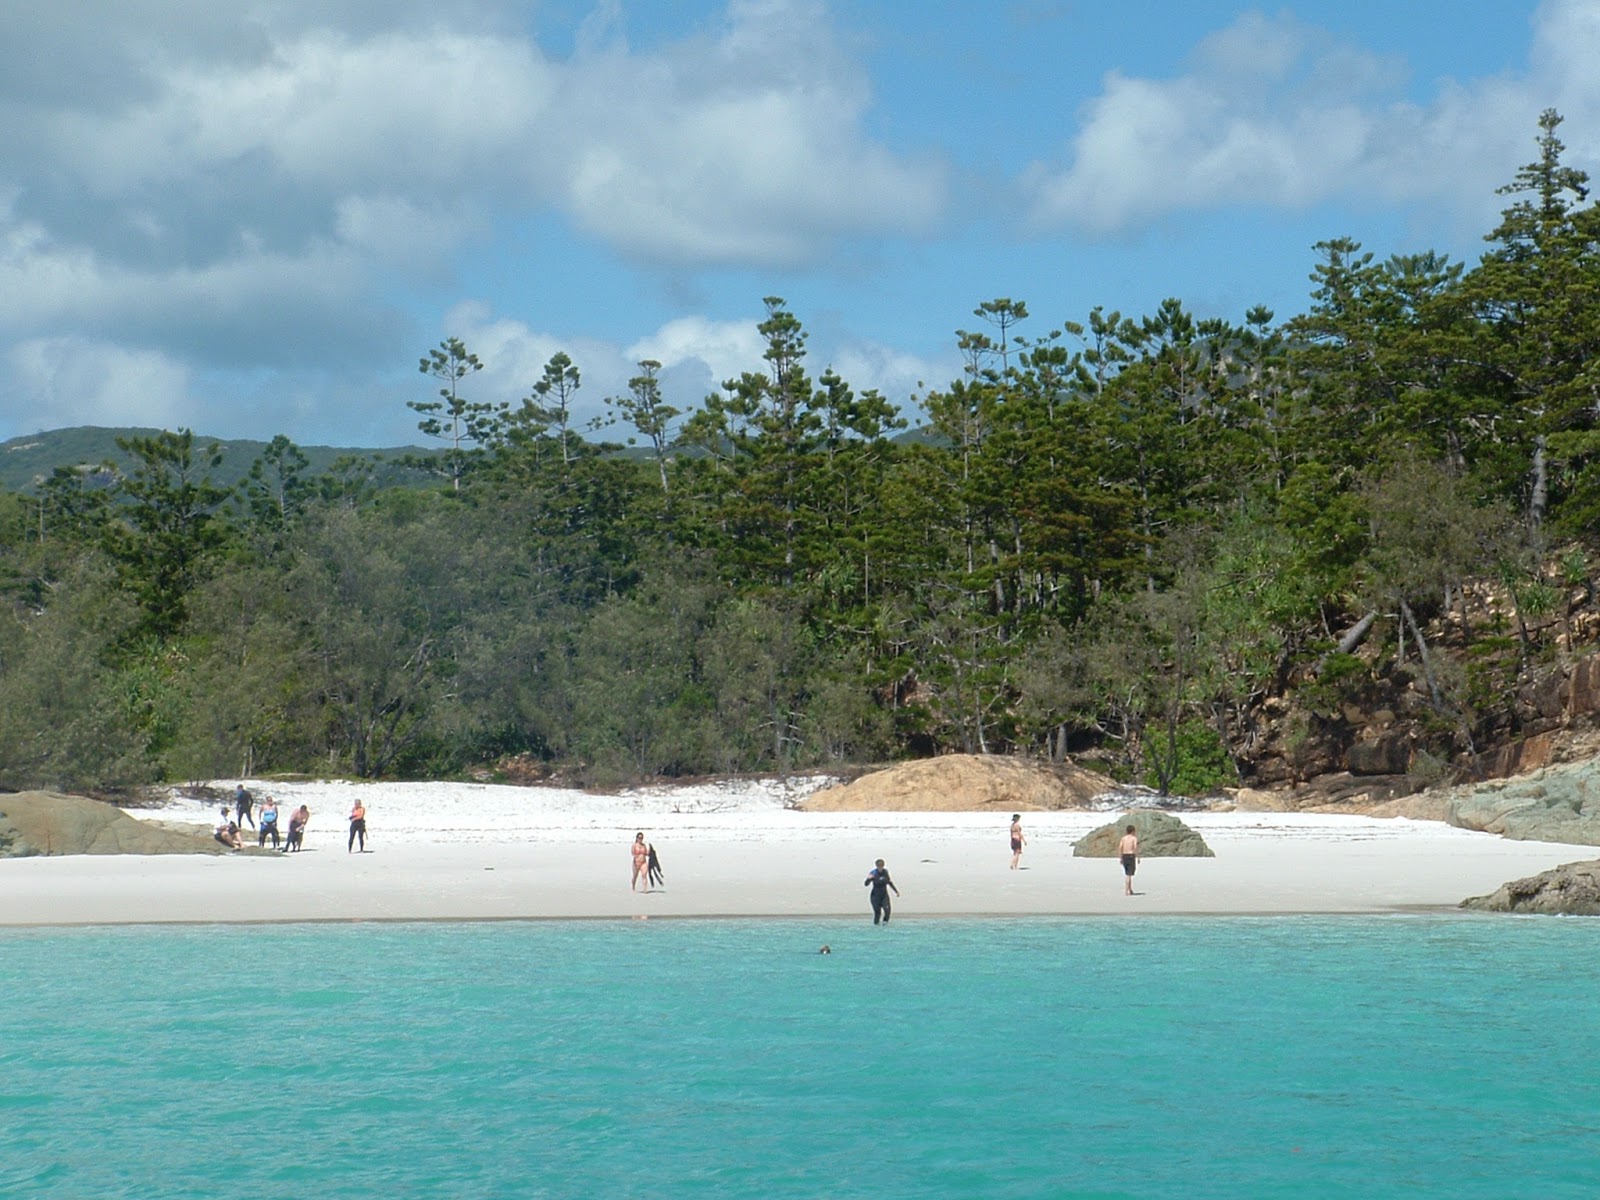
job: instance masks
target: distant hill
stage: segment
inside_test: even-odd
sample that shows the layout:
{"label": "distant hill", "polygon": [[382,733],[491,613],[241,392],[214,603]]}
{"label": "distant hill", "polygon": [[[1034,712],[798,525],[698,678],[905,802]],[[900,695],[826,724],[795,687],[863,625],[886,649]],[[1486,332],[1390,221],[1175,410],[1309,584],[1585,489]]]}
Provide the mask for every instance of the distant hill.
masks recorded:
{"label": "distant hill", "polygon": [[[108,461],[125,473],[130,459],[117,445],[117,438],[152,437],[163,431],[153,428],[79,426],[17,437],[0,443],[0,490],[31,492],[58,467],[84,466],[93,468]],[[439,482],[439,476],[401,464],[405,458],[438,454],[438,448],[399,446],[380,449],[299,445],[298,449],[308,460],[307,474],[312,477],[324,473],[342,456],[374,457],[386,465],[375,474],[379,486],[425,486]],[[269,443],[260,440],[211,438],[196,432],[194,441],[197,457],[215,443],[221,453],[221,463],[209,476],[219,486],[232,486],[243,478]],[[900,444],[946,445],[947,440],[927,426],[901,431],[891,440]],[[652,452],[646,447],[605,443],[604,452],[626,459],[644,461]],[[700,452],[690,449],[673,452],[695,458]]]}
{"label": "distant hill", "polygon": [[[86,426],[62,429],[14,438],[0,443],[0,488],[12,491],[32,491],[59,466],[96,466],[107,461],[125,471],[130,459],[117,445],[117,438],[156,436],[161,430],[135,427],[109,428]],[[343,456],[360,456],[380,459],[390,466],[379,474],[379,482],[390,485],[422,485],[438,478],[424,471],[398,464],[404,457],[431,454],[437,451],[411,446],[370,449],[318,446],[298,446],[308,461],[307,475],[322,474]],[[228,487],[243,479],[269,443],[255,440],[209,438],[197,433],[195,437],[196,454],[205,453],[215,443],[223,458],[211,475],[213,482]]]}

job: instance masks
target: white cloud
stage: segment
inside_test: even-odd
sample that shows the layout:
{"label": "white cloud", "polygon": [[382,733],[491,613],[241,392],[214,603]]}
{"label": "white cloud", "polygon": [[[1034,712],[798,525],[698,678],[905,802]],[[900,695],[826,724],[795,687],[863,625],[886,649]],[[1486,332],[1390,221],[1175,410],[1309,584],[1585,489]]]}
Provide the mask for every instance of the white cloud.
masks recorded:
{"label": "white cloud", "polygon": [[194,425],[199,415],[190,406],[187,370],[182,364],[153,351],[134,351],[78,337],[26,339],[12,346],[7,354],[8,394],[0,394],[0,418],[14,428],[33,431],[81,425],[119,426],[129,424],[129,398],[138,397],[139,423],[155,427]]}
{"label": "white cloud", "polygon": [[914,422],[919,418],[909,401],[914,394],[924,394],[929,387],[941,387],[960,373],[960,363],[952,357],[949,361],[926,358],[876,342],[854,341],[839,348],[830,361],[831,368],[859,394],[874,388],[891,402],[901,407],[901,416]]}
{"label": "white cloud", "polygon": [[[23,28],[29,43],[54,48],[57,71],[12,71],[0,85],[0,350],[23,339],[78,339],[128,346],[127,355],[237,371],[252,402],[261,403],[249,373],[286,365],[389,368],[414,352],[384,339],[401,325],[386,296],[420,296],[496,230],[558,221],[635,260],[682,269],[817,264],[843,239],[930,227],[946,204],[943,167],[893,155],[866,130],[873,99],[864,71],[835,36],[826,9],[810,0],[734,0],[712,29],[634,50],[622,38],[624,7],[606,0],[579,32],[573,55],[555,59],[533,35],[529,0],[278,1],[221,6],[177,0],[106,6],[92,31],[74,6],[32,7]],[[509,335],[494,369],[521,396],[556,347],[549,339]],[[585,397],[624,387],[635,363],[598,346]],[[153,420],[156,409],[128,393],[128,419]]]}
{"label": "white cloud", "polygon": [[659,362],[667,370],[700,364],[717,385],[742,373],[760,369],[765,344],[757,330],[760,316],[741,321],[716,321],[698,315],[671,320],[627,349],[627,355],[633,364],[650,359]]}
{"label": "white cloud", "polygon": [[[1600,90],[1591,65],[1600,48],[1600,15],[1590,0],[1552,0],[1540,9],[1531,75],[1489,78],[1469,85],[1446,82],[1426,106],[1402,98],[1403,73],[1397,64],[1341,42],[1292,18],[1247,14],[1197,47],[1186,73],[1170,79],[1135,78],[1113,72],[1083,112],[1065,167],[1036,162],[1021,180],[1036,225],[1116,235],[1180,212],[1224,206],[1300,209],[1334,199],[1399,206],[1424,201],[1456,214],[1464,226],[1481,229],[1499,205],[1492,191],[1533,155],[1536,114],[1550,104],[1590,125],[1600,112]],[[1592,162],[1598,146],[1583,147]]]}

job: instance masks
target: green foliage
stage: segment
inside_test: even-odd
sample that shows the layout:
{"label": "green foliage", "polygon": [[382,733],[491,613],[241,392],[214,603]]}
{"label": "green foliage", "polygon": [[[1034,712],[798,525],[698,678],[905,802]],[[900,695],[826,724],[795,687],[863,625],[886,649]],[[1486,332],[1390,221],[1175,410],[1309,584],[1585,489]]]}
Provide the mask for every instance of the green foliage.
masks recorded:
{"label": "green foliage", "polygon": [[[1103,310],[1041,330],[1036,306],[1005,296],[976,306],[977,329],[955,331],[959,377],[925,390],[912,432],[896,403],[829,368],[808,375],[806,330],[780,297],[766,297],[759,356],[687,414],[665,403],[652,359],[609,405],[639,451],[585,441],[572,426],[579,368],[558,351],[518,407],[466,395],[483,364],[456,338],[419,360],[438,397],[410,404],[436,453],[338,457],[288,441],[199,448],[190,432],[134,431],[109,448],[65,430],[59,457],[29,458],[26,494],[0,494],[0,782],[87,785],[275,770],[458,774],[510,753],[574,765],[591,781],[735,770],[777,770],[952,750],[1092,754],[1121,776],[1189,792],[1232,780],[1227,744],[1244,745],[1265,706],[1300,684],[1294,713],[1308,757],[1358,693],[1423,676],[1441,757],[1464,746],[1473,721],[1495,711],[1523,665],[1582,632],[1599,526],[1600,219],[1547,114],[1483,262],[1470,272],[1427,250],[1378,261],[1347,237],[1318,245],[1308,312],[1280,326],[1258,305],[1236,320],[1197,315],[1173,298],[1143,316]],[[1332,650],[1349,628],[1371,632],[1358,657]],[[1463,599],[1500,580],[1491,614]],[[1552,556],[1551,528],[1574,538]]]}
{"label": "green foliage", "polygon": [[1164,794],[1195,796],[1207,794],[1238,782],[1236,770],[1224,744],[1214,729],[1202,722],[1191,720],[1180,724],[1173,733],[1170,769],[1164,772],[1153,767],[1146,772],[1144,781],[1147,786],[1157,788]]}

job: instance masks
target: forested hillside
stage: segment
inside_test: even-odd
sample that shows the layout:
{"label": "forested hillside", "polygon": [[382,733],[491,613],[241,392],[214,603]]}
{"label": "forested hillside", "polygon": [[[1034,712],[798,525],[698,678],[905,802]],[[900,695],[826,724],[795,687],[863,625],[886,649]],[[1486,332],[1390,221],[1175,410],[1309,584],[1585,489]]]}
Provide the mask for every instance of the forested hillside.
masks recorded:
{"label": "forested hillside", "polygon": [[763,358],[688,413],[665,404],[650,361],[610,405],[633,454],[578,437],[567,417],[580,366],[557,354],[529,398],[510,406],[476,395],[472,350],[450,338],[422,358],[418,409],[431,486],[392,487],[382,462],[350,457],[319,471],[284,437],[266,444],[243,479],[224,484],[206,447],[185,430],[125,437],[123,470],[56,470],[36,491],[0,493],[0,784],[98,788],[165,779],[301,771],[377,776],[451,775],[518,757],[595,783],[659,775],[810,768],[956,750],[1084,755],[1124,776],[1184,790],[1258,777],[1261,745],[1314,746],[1347,707],[1411,703],[1407,759],[1441,773],[1517,730],[1509,698],[1517,679],[1587,640],[1600,535],[1600,215],[1582,174],[1563,165],[1556,113],[1543,115],[1535,159],[1503,189],[1508,205],[1476,265],[1423,251],[1379,261],[1346,237],[1321,242],[1305,313],[1283,321],[1258,307],[1235,321],[1195,318],[1177,298],[1140,317],[1106,311],[1040,320],[1021,299],[990,299],[955,336],[966,366],[958,378],[903,404],[807,366],[805,328],[780,298],[767,299]]}
{"label": "forested hillside", "polygon": [[[151,428],[110,428],[84,426],[20,436],[0,443],[0,488],[35,493],[59,468],[91,473],[102,468],[113,474],[125,474],[138,460],[123,447],[130,439],[155,436],[163,431]],[[374,451],[321,446],[300,447],[308,470],[318,474],[342,469],[344,463],[356,456],[381,465],[377,480],[384,485],[423,484],[430,476],[424,467],[409,464],[431,452],[421,447],[397,447]],[[205,442],[206,453],[218,461],[209,473],[214,481],[229,487],[243,482],[253,464],[270,448],[267,442],[245,439],[212,439]]]}

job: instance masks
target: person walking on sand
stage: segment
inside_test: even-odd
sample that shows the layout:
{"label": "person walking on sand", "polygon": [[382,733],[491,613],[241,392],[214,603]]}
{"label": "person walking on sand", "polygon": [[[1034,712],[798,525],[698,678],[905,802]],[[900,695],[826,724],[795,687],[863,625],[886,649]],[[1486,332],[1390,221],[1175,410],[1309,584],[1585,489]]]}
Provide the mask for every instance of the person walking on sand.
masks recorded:
{"label": "person walking on sand", "polygon": [[896,898],[900,895],[887,870],[883,859],[878,859],[863,884],[871,888],[870,897],[874,925],[888,924],[891,914],[891,904],[888,893],[892,889]]}
{"label": "person walking on sand", "polygon": [[244,822],[248,821],[254,830],[256,826],[252,814],[253,798],[241,782],[236,787],[233,797],[237,822],[242,830]]}
{"label": "person walking on sand", "polygon": [[1125,873],[1125,895],[1135,895],[1133,889],[1133,880],[1140,855],[1139,843],[1134,824],[1128,824],[1120,841],[1118,851],[1121,863]]}
{"label": "person walking on sand", "polygon": [[651,887],[663,886],[664,878],[659,859],[652,842],[648,845],[647,872],[647,878]]}
{"label": "person walking on sand", "polygon": [[367,828],[366,823],[366,810],[363,802],[357,798],[352,808],[349,819],[349,836],[347,844],[347,853],[354,849],[359,839],[360,852],[365,853]]}
{"label": "person walking on sand", "polygon": [[1021,855],[1025,843],[1025,839],[1019,814],[1013,814],[1010,829],[1010,842],[1012,853],[1010,869],[1018,869]]}
{"label": "person walking on sand", "polygon": [[[649,849],[642,831],[637,833],[630,850],[632,861],[632,875],[629,890],[642,890],[648,892],[650,888],[649,871]],[[640,883],[641,878],[644,882],[641,889]]]}
{"label": "person walking on sand", "polygon": [[268,795],[263,802],[258,834],[258,847],[264,846],[266,840],[270,835],[275,849],[281,849],[278,822],[279,815],[277,803],[273,797]]}

